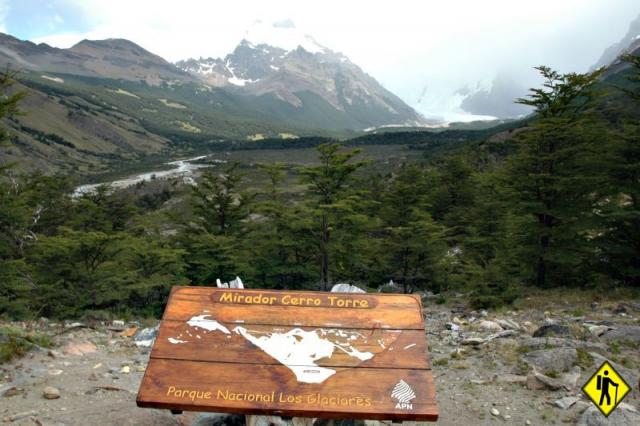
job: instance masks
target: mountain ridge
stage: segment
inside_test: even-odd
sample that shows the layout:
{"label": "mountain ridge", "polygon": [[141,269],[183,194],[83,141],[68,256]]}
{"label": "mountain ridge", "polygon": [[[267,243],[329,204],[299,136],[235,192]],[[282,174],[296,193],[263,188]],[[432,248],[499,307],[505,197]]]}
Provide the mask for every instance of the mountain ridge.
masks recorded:
{"label": "mountain ridge", "polygon": [[[305,102],[295,93],[307,91],[318,95],[338,111],[349,112],[356,117],[360,128],[393,124],[419,126],[427,123],[423,117],[395,95],[386,89],[372,77],[351,61],[344,55],[317,44],[318,49],[312,52],[299,45],[293,49],[288,49],[263,43],[254,43],[245,38],[238,44],[234,50],[223,58],[192,58],[175,62],[176,66],[208,83],[217,87],[227,87],[245,94],[258,96],[266,94],[273,94],[279,99],[297,107],[303,107]],[[366,110],[369,120],[358,110],[358,105],[360,110]]]}
{"label": "mountain ridge", "polygon": [[[127,39],[82,40],[66,50],[22,40],[9,35],[0,34],[0,66],[40,73],[53,73],[138,82],[172,91],[176,86],[192,86],[199,96],[206,98],[213,92],[225,98],[234,98],[235,105],[260,105],[259,111],[252,107],[227,112],[245,119],[258,119],[286,127],[334,130],[359,130],[370,127],[393,124],[420,125],[425,123],[423,117],[343,55],[313,43],[310,52],[300,45],[290,50],[264,44],[255,44],[245,38],[225,58],[178,61],[175,65]],[[198,103],[220,104],[216,99],[201,99]],[[164,98],[170,98],[170,92]]]}

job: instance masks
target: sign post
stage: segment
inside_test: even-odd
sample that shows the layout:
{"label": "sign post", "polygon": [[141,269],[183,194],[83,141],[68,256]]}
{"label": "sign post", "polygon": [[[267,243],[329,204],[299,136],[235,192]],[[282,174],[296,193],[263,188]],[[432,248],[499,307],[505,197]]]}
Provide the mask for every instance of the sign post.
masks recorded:
{"label": "sign post", "polygon": [[412,295],[244,290],[201,287],[174,287],[137,397],[138,406],[176,410],[206,411],[305,417],[395,420],[436,421],[438,416],[434,385],[428,355],[420,299]]}

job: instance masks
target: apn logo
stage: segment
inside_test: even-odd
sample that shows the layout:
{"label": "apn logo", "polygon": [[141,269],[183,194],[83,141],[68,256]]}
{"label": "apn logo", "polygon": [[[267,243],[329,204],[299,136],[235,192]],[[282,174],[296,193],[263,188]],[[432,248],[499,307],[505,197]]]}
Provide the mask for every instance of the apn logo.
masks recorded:
{"label": "apn logo", "polygon": [[403,380],[400,380],[395,386],[390,396],[398,401],[395,407],[396,409],[400,409],[411,410],[412,408],[411,400],[416,398],[416,395],[412,388]]}

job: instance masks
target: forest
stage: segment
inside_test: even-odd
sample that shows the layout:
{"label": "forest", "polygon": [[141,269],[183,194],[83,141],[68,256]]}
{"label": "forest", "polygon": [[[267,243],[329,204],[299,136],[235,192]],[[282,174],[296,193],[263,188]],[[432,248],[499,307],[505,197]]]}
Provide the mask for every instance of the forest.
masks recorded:
{"label": "forest", "polygon": [[[638,288],[640,276],[640,57],[625,57],[631,68],[618,80],[605,82],[602,69],[588,74],[561,74],[546,67],[537,68],[546,82],[518,102],[534,107],[535,115],[503,130],[509,136],[496,141],[487,134],[464,144],[456,143],[466,135],[432,137],[439,150],[426,152],[419,161],[409,161],[390,172],[377,170],[361,157],[361,146],[372,144],[415,143],[416,136],[398,133],[370,136],[343,143],[322,139],[306,141],[316,147],[317,163],[293,168],[285,161],[259,165],[263,184],[258,190],[245,186],[245,170],[236,162],[202,172],[196,186],[163,185],[161,190],[140,194],[102,189],[73,198],[73,177],[15,173],[12,164],[0,164],[0,316],[12,319],[47,317],[109,317],[113,315],[159,316],[173,285],[211,285],[240,276],[250,288],[329,289],[332,283],[347,282],[372,290],[408,292],[428,290],[445,298],[450,291],[467,293],[474,308],[491,308],[514,303],[527,291],[562,287],[610,289],[624,286]],[[23,93],[11,92],[12,75],[4,75],[0,82],[4,96],[0,102],[0,117],[18,114]],[[10,144],[9,134],[3,133],[1,143]],[[299,190],[290,191],[291,178]],[[277,142],[262,142],[273,149]],[[443,149],[450,142],[455,149]]]}

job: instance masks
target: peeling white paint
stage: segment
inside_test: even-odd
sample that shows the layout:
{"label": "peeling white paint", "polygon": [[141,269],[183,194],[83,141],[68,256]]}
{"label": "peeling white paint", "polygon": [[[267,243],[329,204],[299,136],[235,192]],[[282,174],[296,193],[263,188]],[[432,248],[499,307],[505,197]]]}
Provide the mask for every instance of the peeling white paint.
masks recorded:
{"label": "peeling white paint", "polygon": [[346,349],[341,346],[336,344],[336,348],[337,347],[342,350],[350,356],[357,358],[363,361],[370,359],[374,356],[371,352],[362,352],[352,346],[348,345]]}
{"label": "peeling white paint", "polygon": [[[320,338],[315,331],[305,331],[299,328],[293,329],[286,333],[273,333],[258,338],[249,333],[245,328],[238,326],[233,330],[293,371],[298,381],[306,383],[321,383],[336,372],[335,370],[318,366],[314,363],[320,358],[331,358],[335,345],[328,340]],[[310,366],[316,367],[310,370]]]}
{"label": "peeling white paint", "polygon": [[195,316],[190,319],[187,324],[193,327],[198,327],[207,330],[212,331],[219,330],[226,334],[230,334],[230,331],[223,325],[216,321],[212,319],[205,319],[211,315],[198,315],[200,316]]}
{"label": "peeling white paint", "polygon": [[167,340],[172,344],[178,344],[185,343],[188,341],[172,338],[171,337]]}
{"label": "peeling white paint", "polygon": [[[333,369],[319,366],[315,363],[320,359],[332,357],[336,348],[351,357],[364,361],[373,358],[374,354],[366,351],[361,351],[352,345],[357,341],[366,343],[369,339],[360,332],[347,330],[321,328],[309,331],[297,327],[285,332],[283,328],[275,328],[270,332],[255,330],[251,330],[239,325],[233,328],[233,333],[240,335],[291,370],[299,382],[308,383],[321,383],[337,372]],[[228,335],[227,339],[231,338],[231,331],[226,327],[208,315],[199,315],[191,318],[187,323],[188,325],[213,332],[220,331]],[[376,340],[381,348],[385,349],[383,338]],[[241,319],[234,323],[245,323]],[[177,343],[182,341],[174,339]],[[190,332],[185,332],[191,336]],[[195,336],[200,339],[200,335]]]}
{"label": "peeling white paint", "polygon": [[415,344],[417,343],[413,343],[411,344],[410,344],[404,347],[404,348],[402,349],[407,350],[417,345]]}

